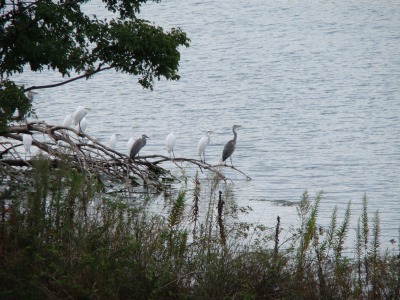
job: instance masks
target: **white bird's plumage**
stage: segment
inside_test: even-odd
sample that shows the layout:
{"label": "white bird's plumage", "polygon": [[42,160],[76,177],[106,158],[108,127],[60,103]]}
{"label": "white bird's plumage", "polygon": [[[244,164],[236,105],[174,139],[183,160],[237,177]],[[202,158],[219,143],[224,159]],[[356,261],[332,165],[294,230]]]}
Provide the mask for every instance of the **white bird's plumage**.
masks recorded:
{"label": "white bird's plumage", "polygon": [[174,152],[173,150],[176,142],[176,138],[174,132],[172,132],[166,137],[166,141],[165,144],[168,152],[171,156],[171,151],[174,156]]}
{"label": "white bird's plumage", "polygon": [[65,127],[69,127],[71,126],[74,119],[73,114],[69,114],[64,118],[63,125]]}
{"label": "white bird's plumage", "polygon": [[79,132],[79,131],[84,132],[86,130],[88,123],[88,121],[86,117],[85,117],[76,125],[75,130]]}
{"label": "white bird's plumage", "polygon": [[113,150],[115,150],[116,145],[118,141],[120,134],[118,133],[111,135],[109,142],[109,148]]}
{"label": "white bird's plumage", "polygon": [[210,134],[214,132],[212,131],[207,131],[205,136],[201,137],[199,141],[197,149],[198,151],[198,155],[199,155],[201,159],[203,154],[204,156],[204,162],[205,160],[205,150],[208,145],[210,141]]}
{"label": "white bird's plumage", "polygon": [[74,116],[73,125],[78,125],[81,121],[86,115],[90,109],[90,108],[82,106],[78,106],[75,112],[74,111]]}
{"label": "white bird's plumage", "polygon": [[131,149],[135,141],[134,137],[133,136],[131,137],[130,138],[127,143],[128,155],[129,155]]}
{"label": "white bird's plumage", "polygon": [[131,126],[132,130],[132,135],[128,141],[127,143],[128,155],[130,155],[131,149],[133,145],[135,142],[134,136],[134,132],[133,129],[138,127],[137,125],[133,125]]}
{"label": "white bird's plumage", "polygon": [[33,139],[31,135],[29,134],[24,134],[23,137],[23,143],[25,151],[25,152],[29,152],[30,154],[30,150],[32,143]]}

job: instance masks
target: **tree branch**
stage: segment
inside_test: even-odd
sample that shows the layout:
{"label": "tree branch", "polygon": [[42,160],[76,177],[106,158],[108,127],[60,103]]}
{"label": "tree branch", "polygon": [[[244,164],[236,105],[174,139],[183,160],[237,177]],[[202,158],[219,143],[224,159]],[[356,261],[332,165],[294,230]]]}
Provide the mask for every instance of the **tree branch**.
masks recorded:
{"label": "tree branch", "polygon": [[41,89],[52,88],[66,84],[83,78],[87,78],[93,75],[102,71],[107,70],[114,68],[115,67],[109,66],[102,68],[100,67],[95,70],[90,72],[76,77],[65,81],[54,84],[38,86],[33,86],[25,89],[24,92],[31,91],[29,90]]}
{"label": "tree branch", "polygon": [[[213,165],[195,159],[185,158],[171,158],[161,155],[141,156],[130,159],[127,155],[111,149],[85,133],[77,131],[71,128],[62,126],[54,126],[41,121],[35,121],[21,125],[8,127],[8,132],[1,135],[7,140],[0,144],[4,149],[0,157],[0,174],[4,165],[13,168],[28,166],[28,170],[32,166],[31,162],[34,158],[29,155],[29,160],[23,159],[21,154],[22,150],[22,134],[33,134],[33,145],[46,155],[51,162],[51,166],[55,168],[61,163],[66,162],[72,168],[89,175],[94,175],[103,182],[106,187],[120,183],[125,189],[139,185],[155,189],[157,192],[168,189],[168,182],[175,181],[177,178],[161,165],[170,162],[183,170],[182,163],[187,163],[197,167],[202,171],[207,170],[214,174],[218,180],[228,180],[222,172],[222,168],[227,166],[221,164]],[[23,173],[26,169],[13,169],[18,173]],[[244,173],[232,166],[232,169],[244,175],[249,179]]]}

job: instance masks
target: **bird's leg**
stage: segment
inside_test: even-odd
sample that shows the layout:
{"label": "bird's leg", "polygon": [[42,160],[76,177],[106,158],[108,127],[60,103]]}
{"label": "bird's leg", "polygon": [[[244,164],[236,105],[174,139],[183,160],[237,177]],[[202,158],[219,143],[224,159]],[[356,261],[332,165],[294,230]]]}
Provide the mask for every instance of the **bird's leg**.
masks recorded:
{"label": "bird's leg", "polygon": [[[78,140],[81,141],[80,138],[82,133],[81,128],[81,124],[79,121],[78,126]],[[82,135],[82,143],[84,143],[84,138]]]}
{"label": "bird's leg", "polygon": [[25,162],[27,159],[27,154],[28,152],[31,157],[30,153],[31,154],[30,150],[26,152],[25,153]]}
{"label": "bird's leg", "polygon": [[78,122],[78,138],[79,142],[81,142],[81,138],[80,140],[81,137],[80,135],[81,133],[81,129],[80,122]]}
{"label": "bird's leg", "polygon": [[232,157],[230,157],[231,165],[233,167]]}
{"label": "bird's leg", "polygon": [[174,150],[172,150],[173,157],[175,158]]}

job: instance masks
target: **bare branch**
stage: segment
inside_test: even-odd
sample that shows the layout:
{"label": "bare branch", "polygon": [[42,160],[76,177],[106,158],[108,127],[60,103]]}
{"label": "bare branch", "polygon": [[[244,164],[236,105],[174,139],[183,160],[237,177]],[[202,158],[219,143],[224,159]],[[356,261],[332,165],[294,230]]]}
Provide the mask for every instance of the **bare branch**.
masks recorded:
{"label": "bare branch", "polygon": [[[182,169],[182,162],[198,167],[201,171],[206,170],[216,175],[219,180],[228,180],[222,172],[222,164],[214,165],[208,164],[199,160],[187,158],[170,158],[162,155],[140,156],[132,160],[126,155],[112,149],[86,134],[65,126],[55,126],[42,121],[35,121],[22,125],[10,126],[8,132],[1,135],[8,140],[0,143],[4,150],[0,154],[0,171],[5,166],[13,168],[32,167],[32,157],[28,160],[22,158],[20,154],[22,150],[22,134],[33,134],[32,145],[40,149],[42,153],[46,154],[51,162],[51,167],[57,168],[61,162],[67,161],[70,167],[84,173],[97,176],[105,185],[113,185],[118,182],[127,188],[139,185],[148,187],[160,191],[170,188],[168,182],[177,180],[170,171],[161,166],[160,164],[171,163]],[[232,166],[232,169],[244,175],[249,179],[244,173]],[[5,174],[5,171],[0,174]]]}
{"label": "bare branch", "polygon": [[111,69],[114,67],[110,66],[109,66],[102,68],[100,66],[94,71],[92,71],[87,73],[68,80],[54,84],[38,86],[33,86],[25,89],[24,92],[31,91],[29,90],[41,89],[52,88],[64,85],[83,78],[88,78],[93,75],[102,71]]}

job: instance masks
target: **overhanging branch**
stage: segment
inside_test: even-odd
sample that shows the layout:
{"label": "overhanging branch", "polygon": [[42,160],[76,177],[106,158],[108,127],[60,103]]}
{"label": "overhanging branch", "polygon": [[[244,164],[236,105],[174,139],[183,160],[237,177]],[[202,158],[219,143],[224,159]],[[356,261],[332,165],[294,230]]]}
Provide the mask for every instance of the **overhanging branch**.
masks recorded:
{"label": "overhanging branch", "polygon": [[71,79],[61,82],[54,84],[38,86],[32,86],[24,90],[26,92],[32,90],[40,89],[53,88],[55,87],[64,85],[83,78],[87,78],[93,75],[102,71],[108,70],[113,68],[112,66],[108,66],[103,68],[100,67],[95,70],[96,71],[89,72]]}

